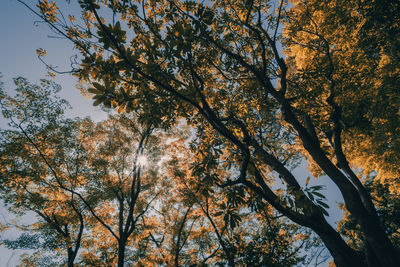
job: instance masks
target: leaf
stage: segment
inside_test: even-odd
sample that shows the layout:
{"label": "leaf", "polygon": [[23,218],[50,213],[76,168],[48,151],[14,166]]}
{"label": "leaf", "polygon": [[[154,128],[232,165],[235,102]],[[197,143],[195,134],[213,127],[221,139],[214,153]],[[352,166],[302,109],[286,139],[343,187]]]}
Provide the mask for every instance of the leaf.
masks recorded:
{"label": "leaf", "polygon": [[89,88],[88,91],[89,92],[93,94],[102,94],[103,92],[95,88]]}
{"label": "leaf", "polygon": [[311,193],[323,199],[326,199],[326,197],[322,194],[318,192],[313,192]]}
{"label": "leaf", "polygon": [[326,216],[329,216],[329,214],[324,208],[320,207],[321,208],[321,212]]}
{"label": "leaf", "polygon": [[315,185],[317,186],[313,186],[309,188],[313,191],[317,191],[323,189],[324,186],[320,185]]}
{"label": "leaf", "polygon": [[105,91],[105,87],[102,85],[96,82],[93,82],[92,84],[95,88],[101,92],[104,92]]}
{"label": "leaf", "polygon": [[328,210],[329,206],[327,204],[322,201],[318,200],[317,199],[317,203],[324,207],[325,208],[327,208]]}
{"label": "leaf", "polygon": [[218,211],[214,213],[214,216],[220,216],[225,212],[221,211]]}
{"label": "leaf", "polygon": [[42,57],[47,56],[47,51],[45,49],[41,48],[40,48],[36,50],[36,55],[37,53],[39,57]]}
{"label": "leaf", "polygon": [[99,99],[97,99],[93,102],[93,106],[97,106],[103,102]]}

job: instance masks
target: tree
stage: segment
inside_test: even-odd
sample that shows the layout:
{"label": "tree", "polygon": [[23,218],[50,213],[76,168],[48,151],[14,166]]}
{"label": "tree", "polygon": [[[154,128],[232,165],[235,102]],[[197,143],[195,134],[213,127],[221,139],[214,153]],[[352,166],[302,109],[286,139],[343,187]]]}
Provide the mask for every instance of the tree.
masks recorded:
{"label": "tree", "polygon": [[[1,177],[2,182],[0,190],[3,200],[12,212],[22,214],[32,211],[38,215],[38,222],[32,225],[32,230],[39,234],[29,236],[24,233],[15,241],[4,241],[9,248],[41,248],[49,251],[65,249],[68,267],[73,265],[83,244],[82,262],[93,263],[93,255],[102,255],[102,250],[94,248],[100,243],[106,243],[108,253],[117,254],[118,267],[124,265],[127,246],[140,227],[141,221],[158,193],[155,189],[157,172],[157,165],[144,166],[144,152],[149,162],[156,162],[161,147],[160,136],[151,135],[153,129],[150,125],[142,129],[133,116],[110,116],[107,121],[95,124],[89,119],[65,119],[62,115],[68,103],[55,95],[60,88],[53,82],[42,80],[41,86],[33,85],[21,77],[15,80],[17,94],[12,97],[1,91],[0,96],[3,116],[10,121],[9,125],[11,129],[4,129],[1,133],[0,153],[2,170]],[[104,233],[104,228],[117,242],[116,251],[112,251],[112,246],[108,235]],[[38,262],[40,253],[31,257]],[[95,241],[94,236],[103,237]],[[40,243],[40,237],[46,241]]]}
{"label": "tree", "polygon": [[356,1],[344,4],[340,1],[327,3],[319,1],[297,1],[295,10],[290,14],[290,25],[286,30],[286,52],[296,70],[292,72],[291,79],[297,86],[291,93],[294,100],[293,104],[307,110],[319,123],[318,127],[322,129],[325,135],[332,135],[328,120],[324,118],[324,110],[329,109],[329,104],[315,101],[323,89],[333,85],[335,91],[334,97],[339,109],[337,115],[344,127],[342,138],[344,143],[343,148],[348,156],[349,163],[353,166],[361,166],[363,173],[367,176],[372,172],[376,171],[379,179],[383,182],[399,176],[398,160],[399,152],[399,134],[398,98],[397,89],[399,85],[397,64],[400,58],[398,51],[399,22],[397,14],[398,4],[391,1],[362,2]]}
{"label": "tree", "polygon": [[[82,0],[78,1],[82,9],[81,25],[72,15],[67,22],[55,4],[39,0],[39,14],[52,29],[73,42],[83,57],[82,63],[74,72],[82,80],[93,84],[94,103],[128,112],[134,110],[154,114],[153,123],[166,127],[179,118],[184,118],[197,129],[199,144],[193,147],[205,171],[220,166],[230,171],[227,177],[207,176],[209,183],[215,186],[244,186],[293,222],[312,229],[322,239],[338,266],[361,266],[373,259],[386,266],[395,266],[400,260],[398,254],[383,229],[371,198],[362,183],[362,174],[357,172],[350,158],[369,150],[355,144],[369,129],[373,132],[371,140],[383,139],[388,125],[398,128],[398,102],[392,93],[382,96],[391,104],[386,107],[374,102],[379,109],[390,108],[392,116],[384,116],[359,127],[357,112],[352,112],[352,106],[358,106],[364,111],[363,98],[356,98],[355,88],[365,88],[368,100],[374,91],[381,92],[386,86],[374,86],[369,82],[360,87],[345,75],[335,76],[340,68],[349,69],[357,75],[366,76],[359,68],[369,62],[362,59],[337,57],[331,52],[342,44],[369,49],[376,36],[369,34],[358,43],[350,42],[357,37],[342,33],[346,38],[330,38],[328,29],[341,29],[346,26],[353,27],[349,32],[355,34],[358,29],[349,16],[342,16],[340,12],[329,12],[331,7],[345,6],[347,15],[353,6],[339,2],[311,2],[311,12],[307,9],[309,1],[297,1],[290,9],[285,1],[213,1],[201,3],[189,1],[110,1]],[[290,170],[302,158],[307,158],[314,168],[332,180],[342,193],[346,208],[358,224],[370,249],[361,255],[349,246],[336,230],[325,221],[325,203],[315,197],[321,193],[305,189]],[[384,3],[377,0],[356,14],[365,30],[381,31],[382,22],[372,18]],[[385,151],[396,154],[398,137],[383,142]],[[381,45],[387,59],[398,56],[394,45]],[[306,48],[299,53],[288,53],[287,59],[279,50],[280,45],[294,52],[294,43]],[[312,67],[303,72],[297,62],[303,59]],[[284,186],[278,189],[272,187],[272,180],[283,180]],[[396,81],[399,72],[395,69],[385,81]],[[353,83],[348,91],[349,95],[343,94],[342,89]],[[397,22],[397,16],[392,12],[388,18]],[[399,24],[389,26],[396,33]],[[304,25],[302,18],[313,23]],[[377,163],[378,158],[368,158]],[[376,164],[374,171],[381,171]]]}
{"label": "tree", "polygon": [[[110,116],[107,121],[99,123],[91,129],[87,129],[90,133],[86,135],[83,141],[85,151],[88,151],[87,166],[90,170],[87,175],[83,193],[74,191],[84,203],[91,213],[91,221],[98,224],[97,230],[93,230],[93,235],[103,236],[102,240],[107,239],[104,235],[104,230],[109,233],[116,243],[117,253],[110,248],[110,243],[105,243],[109,254],[117,254],[117,266],[123,266],[127,262],[125,254],[129,244],[132,244],[132,240],[144,227],[140,225],[142,219],[146,214],[159,193],[156,186],[159,181],[156,164],[162,144],[160,136],[155,133],[151,125],[140,126],[137,122],[137,118],[131,114],[131,116]],[[93,252],[85,255],[90,261],[100,252],[94,249]],[[91,240],[90,246],[96,245],[96,240]]]}
{"label": "tree", "polygon": [[[375,176],[374,186],[379,187],[389,183],[393,192],[399,188],[395,178],[399,176],[398,160],[400,139],[399,132],[400,121],[397,89],[399,85],[397,66],[400,58],[394,47],[397,45],[400,32],[398,16],[396,10],[399,4],[385,1],[363,3],[356,1],[344,4],[340,1],[334,2],[298,1],[295,9],[290,16],[290,25],[286,30],[287,53],[295,68],[290,77],[295,86],[292,92],[293,104],[313,115],[312,119],[317,122],[317,126],[326,139],[325,150],[335,161],[338,167],[349,176],[359,192],[365,205],[371,206],[368,194],[357,179],[370,183],[369,179]],[[381,264],[374,253],[367,251],[365,254],[370,266]],[[376,249],[380,246],[366,240],[363,249]],[[315,97],[320,97],[324,92],[329,93],[326,102],[316,101]],[[364,239],[372,238],[365,234]],[[316,172],[321,170],[315,165]],[[381,213],[380,220],[385,221]],[[381,21],[375,18],[382,17]]]}
{"label": "tree", "polygon": [[[80,248],[85,224],[85,212],[72,190],[78,186],[79,182],[75,179],[79,168],[79,164],[72,164],[81,160],[74,139],[77,122],[63,119],[62,115],[68,104],[65,100],[57,98],[56,94],[61,88],[49,80],[42,80],[40,86],[31,84],[25,79],[18,78],[14,80],[17,87],[15,96],[8,96],[1,87],[0,96],[0,101],[3,117],[9,120],[9,129],[2,129],[0,146],[1,168],[1,198],[11,211],[20,215],[32,211],[38,216],[39,221],[33,225],[33,230],[41,234],[31,236],[22,234],[15,242],[5,241],[7,246],[13,248],[42,248],[51,252],[56,251],[60,254],[64,254],[61,250],[65,250],[67,266],[72,266]],[[40,242],[39,236],[44,236],[45,242]]]}

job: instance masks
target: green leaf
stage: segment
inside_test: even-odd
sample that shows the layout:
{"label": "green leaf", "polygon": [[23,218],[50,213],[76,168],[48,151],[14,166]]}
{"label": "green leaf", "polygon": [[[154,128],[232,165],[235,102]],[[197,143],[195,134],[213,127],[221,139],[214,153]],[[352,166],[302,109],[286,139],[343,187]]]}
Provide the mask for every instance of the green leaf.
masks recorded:
{"label": "green leaf", "polygon": [[323,199],[326,199],[326,197],[322,194],[318,192],[313,192],[311,193]]}
{"label": "green leaf", "polygon": [[214,213],[214,216],[219,216],[223,214],[225,212],[221,211],[218,211]]}
{"label": "green leaf", "polygon": [[325,203],[323,201],[317,200],[317,203],[324,207],[325,208],[329,208],[329,206]]}
{"label": "green leaf", "polygon": [[92,84],[95,88],[101,92],[104,92],[105,91],[105,87],[102,85],[96,82],[93,82]]}
{"label": "green leaf", "polygon": [[329,216],[329,214],[324,208],[320,207],[321,208],[321,212],[326,216]]}
{"label": "green leaf", "polygon": [[89,88],[88,91],[89,92],[93,94],[102,94],[103,92],[97,89],[93,88]]}
{"label": "green leaf", "polygon": [[93,106],[97,106],[103,102],[99,99],[97,99],[93,102]]}

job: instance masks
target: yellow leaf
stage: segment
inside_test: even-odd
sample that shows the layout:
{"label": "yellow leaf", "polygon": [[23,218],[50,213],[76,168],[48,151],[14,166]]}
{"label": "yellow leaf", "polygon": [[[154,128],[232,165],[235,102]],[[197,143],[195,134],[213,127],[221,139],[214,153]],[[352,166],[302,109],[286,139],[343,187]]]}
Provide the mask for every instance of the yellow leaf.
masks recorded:
{"label": "yellow leaf", "polygon": [[37,54],[41,57],[47,56],[47,51],[45,49],[41,48],[40,48],[36,50],[36,54]]}

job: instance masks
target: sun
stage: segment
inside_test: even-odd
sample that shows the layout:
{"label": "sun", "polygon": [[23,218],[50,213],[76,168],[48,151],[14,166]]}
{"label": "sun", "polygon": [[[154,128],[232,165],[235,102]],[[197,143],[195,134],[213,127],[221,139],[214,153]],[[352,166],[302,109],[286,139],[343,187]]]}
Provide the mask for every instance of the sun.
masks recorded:
{"label": "sun", "polygon": [[148,159],[146,155],[141,155],[139,156],[138,156],[137,160],[137,164],[142,167],[147,165],[148,163]]}

